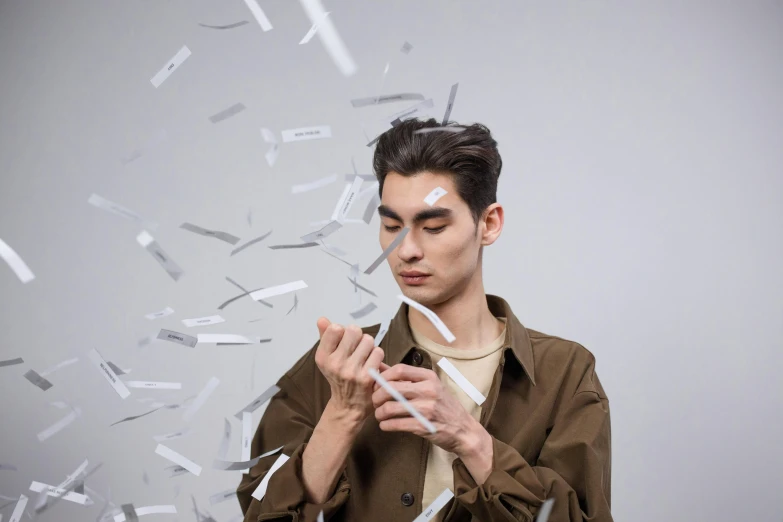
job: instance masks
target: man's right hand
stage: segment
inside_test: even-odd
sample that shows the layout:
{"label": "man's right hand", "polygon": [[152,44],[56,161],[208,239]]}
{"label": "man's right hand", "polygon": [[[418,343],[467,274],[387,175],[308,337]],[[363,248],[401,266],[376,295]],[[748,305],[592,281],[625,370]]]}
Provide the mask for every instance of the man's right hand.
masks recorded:
{"label": "man's right hand", "polygon": [[322,316],[317,323],[320,335],[320,342],[315,355],[315,362],[331,386],[331,401],[336,411],[354,416],[363,422],[373,411],[372,397],[374,381],[367,371],[372,367],[382,372],[390,367],[383,363],[384,350],[374,345],[374,337],[364,333],[357,325],[342,326],[332,323]]}

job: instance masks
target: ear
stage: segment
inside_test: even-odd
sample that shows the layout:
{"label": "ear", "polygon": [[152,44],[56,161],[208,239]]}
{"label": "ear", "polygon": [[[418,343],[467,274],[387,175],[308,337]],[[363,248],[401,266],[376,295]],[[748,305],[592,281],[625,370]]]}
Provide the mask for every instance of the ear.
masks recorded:
{"label": "ear", "polygon": [[498,238],[502,231],[504,223],[504,208],[498,203],[493,203],[484,211],[480,229],[481,235],[481,245],[492,245]]}

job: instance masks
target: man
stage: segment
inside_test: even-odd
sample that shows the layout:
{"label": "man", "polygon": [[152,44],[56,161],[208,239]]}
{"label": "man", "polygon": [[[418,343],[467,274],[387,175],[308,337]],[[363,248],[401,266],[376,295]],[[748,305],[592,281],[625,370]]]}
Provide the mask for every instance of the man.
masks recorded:
{"label": "man", "polygon": [[[408,232],[387,259],[403,295],[432,310],[457,338],[450,343],[420,310],[403,303],[378,347],[373,341],[381,326],[363,328],[333,324],[323,316],[317,323],[321,340],[277,382],[282,391],[271,400],[254,437],[251,453],[255,456],[281,446],[289,459],[270,476],[264,496],[254,493],[278,457],[266,456],[245,474],[237,491],[246,520],[311,521],[322,512],[326,521],[413,521],[447,488],[455,497],[427,520],[465,521],[532,521],[547,499],[554,499],[550,522],[583,521],[610,522],[610,423],[608,399],[596,375],[594,356],[579,344],[525,328],[502,298],[484,294],[482,271],[482,248],[495,243],[502,231],[505,211],[495,198],[502,162],[488,128],[477,124],[443,130],[433,121],[404,121],[380,136],[372,162],[380,185],[380,245],[385,250],[406,227]],[[437,429],[431,433],[367,373],[374,368]],[[439,366],[440,359],[450,362],[487,400],[474,399]],[[424,200],[438,186],[447,192],[431,205]]]}

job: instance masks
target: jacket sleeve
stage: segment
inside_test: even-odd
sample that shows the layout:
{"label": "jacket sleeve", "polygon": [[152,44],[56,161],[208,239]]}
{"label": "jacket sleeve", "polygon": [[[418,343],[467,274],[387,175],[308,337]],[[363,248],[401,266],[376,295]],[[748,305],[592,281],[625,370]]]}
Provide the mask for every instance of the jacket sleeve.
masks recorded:
{"label": "jacket sleeve", "polygon": [[542,448],[535,466],[531,466],[514,448],[493,437],[493,468],[487,480],[479,487],[460,458],[453,463],[456,500],[460,502],[478,519],[484,521],[517,521],[532,522],[546,499],[555,498],[549,522],[613,522],[610,511],[611,459],[611,442],[609,404],[591,363],[576,391],[555,422]]}
{"label": "jacket sleeve", "polygon": [[251,496],[281,453],[263,458],[243,476],[236,493],[246,522],[267,521],[289,521],[293,522],[314,521],[322,510],[327,521],[348,500],[350,485],[343,470],[331,497],[323,504],[308,503],[302,479],[302,454],[322,412],[314,410],[312,399],[301,390],[314,388],[314,379],[319,377],[312,349],[276,384],[281,389],[271,400],[260,422],[252,442],[251,455],[256,456],[284,445],[282,452],[290,457],[272,476],[268,482],[266,493],[261,501]]}

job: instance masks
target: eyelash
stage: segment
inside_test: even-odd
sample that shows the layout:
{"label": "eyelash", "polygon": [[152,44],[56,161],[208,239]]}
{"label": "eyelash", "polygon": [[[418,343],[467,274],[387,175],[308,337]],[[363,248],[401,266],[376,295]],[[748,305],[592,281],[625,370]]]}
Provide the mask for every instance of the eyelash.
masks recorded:
{"label": "eyelash", "polygon": [[[443,226],[435,228],[427,228],[423,229],[425,230],[432,234],[437,234],[443,231],[446,227],[446,225],[443,225]],[[396,232],[399,228],[399,226],[385,226],[384,224],[384,228],[389,232]]]}

